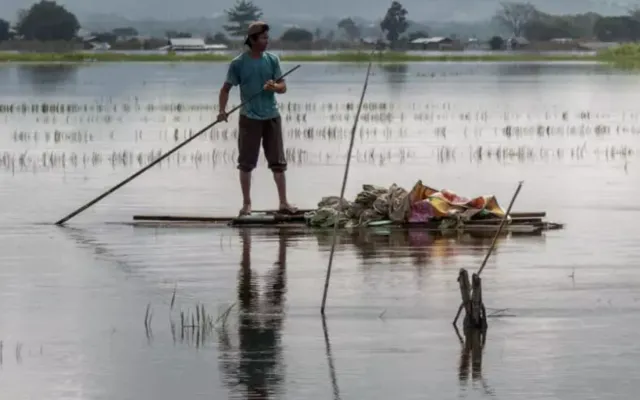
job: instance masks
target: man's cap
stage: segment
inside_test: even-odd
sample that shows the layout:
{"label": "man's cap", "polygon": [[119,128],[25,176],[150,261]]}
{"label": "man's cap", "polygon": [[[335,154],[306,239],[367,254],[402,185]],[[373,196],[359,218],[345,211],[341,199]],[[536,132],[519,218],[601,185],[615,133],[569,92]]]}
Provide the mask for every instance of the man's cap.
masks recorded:
{"label": "man's cap", "polygon": [[249,36],[263,33],[269,29],[269,25],[262,21],[255,21],[250,24],[247,31],[247,36]]}
{"label": "man's cap", "polygon": [[247,30],[247,36],[245,40],[245,44],[248,44],[249,40],[249,37],[253,35],[258,35],[263,33],[269,30],[269,25],[264,22],[260,21],[255,21],[250,24]]}

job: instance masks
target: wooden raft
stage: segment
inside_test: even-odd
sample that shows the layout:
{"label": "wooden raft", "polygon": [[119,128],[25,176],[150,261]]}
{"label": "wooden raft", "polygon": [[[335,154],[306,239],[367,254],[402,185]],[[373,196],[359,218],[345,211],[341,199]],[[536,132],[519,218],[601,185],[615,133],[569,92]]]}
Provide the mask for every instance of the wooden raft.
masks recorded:
{"label": "wooden raft", "polygon": [[[306,226],[304,214],[312,210],[300,210],[295,214],[282,214],[273,209],[263,211],[254,211],[250,216],[236,217],[183,216],[175,215],[136,215],[132,218],[137,225],[159,225],[172,226],[189,224],[194,225],[211,225],[252,226],[271,226],[275,225],[290,226]],[[544,221],[545,212],[513,212],[511,216],[511,221],[506,230],[517,233],[533,233],[553,229],[561,229],[563,225]],[[463,229],[482,230],[493,231],[497,229],[501,219],[492,217],[463,222]],[[430,221],[425,223],[386,223],[387,226],[418,228],[426,230],[440,230],[441,221]]]}

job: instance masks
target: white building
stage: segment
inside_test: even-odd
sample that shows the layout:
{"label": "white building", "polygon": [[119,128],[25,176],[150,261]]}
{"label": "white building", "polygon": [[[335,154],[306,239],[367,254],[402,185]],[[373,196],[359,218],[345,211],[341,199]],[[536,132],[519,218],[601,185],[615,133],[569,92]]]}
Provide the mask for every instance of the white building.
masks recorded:
{"label": "white building", "polygon": [[209,45],[205,43],[204,39],[200,38],[170,38],[169,41],[169,45],[164,48],[170,51],[182,52],[189,51],[199,51],[203,52],[215,50],[226,50],[227,46],[223,44],[213,44]]}

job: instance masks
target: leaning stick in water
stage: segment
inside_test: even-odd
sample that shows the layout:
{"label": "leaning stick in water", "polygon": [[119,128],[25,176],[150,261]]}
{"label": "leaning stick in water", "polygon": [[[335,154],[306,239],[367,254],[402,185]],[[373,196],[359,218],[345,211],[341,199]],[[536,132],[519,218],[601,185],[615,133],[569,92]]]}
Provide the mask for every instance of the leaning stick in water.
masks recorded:
{"label": "leaning stick in water", "polygon": [[[371,55],[370,60],[367,68],[366,75],[360,99],[352,128],[345,169],[341,188],[339,208],[338,211],[341,211],[347,181],[354,142],[355,135],[359,118],[368,84],[375,48]],[[324,313],[331,273],[337,238],[337,233],[339,222],[336,218],[334,222],[334,227],[332,239],[332,244],[327,268],[322,300],[321,313],[324,317]]]}
{"label": "leaning stick in water", "polygon": [[[512,207],[522,187],[523,181],[519,181],[518,185],[514,194],[510,202],[508,207],[494,236],[492,242],[478,271],[477,274],[479,276],[485,267],[487,262],[495,247],[498,238],[502,231],[504,226],[510,215]],[[458,309],[455,317],[453,321],[453,325],[455,326],[462,310],[464,306],[464,303],[461,303]]]}
{"label": "leaning stick in water", "polygon": [[[57,225],[62,225],[70,219],[82,212],[128,183],[162,161],[181,148],[207,131],[220,122],[219,120],[216,120],[163,155],[126,179],[108,190],[102,194],[66,216],[55,223]],[[243,107],[257,97],[263,91],[261,91],[254,94],[244,102],[230,110],[227,114],[228,116]],[[288,75],[298,69],[301,65],[297,65],[291,69],[275,81],[278,82]]]}
{"label": "leaning stick in water", "polygon": [[488,260],[494,249],[497,242],[498,238],[502,231],[504,226],[510,215],[511,209],[522,187],[523,181],[519,181],[518,185],[514,194],[505,213],[497,230],[493,238],[492,242],[477,273],[479,276],[485,267]]}

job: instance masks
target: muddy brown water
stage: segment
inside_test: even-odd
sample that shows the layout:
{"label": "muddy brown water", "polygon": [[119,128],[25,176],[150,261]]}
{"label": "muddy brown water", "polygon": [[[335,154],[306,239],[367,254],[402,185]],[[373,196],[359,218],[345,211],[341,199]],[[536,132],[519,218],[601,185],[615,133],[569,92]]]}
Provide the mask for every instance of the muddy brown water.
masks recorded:
{"label": "muddy brown water", "polygon": [[[6,65],[1,67],[0,124],[0,382],[3,398],[126,399],[221,398],[340,399],[439,398],[629,399],[639,388],[637,332],[640,326],[638,226],[640,186],[636,164],[638,142],[637,75],[587,63],[525,64],[426,63],[375,68],[361,122],[347,192],[352,198],[364,183],[410,187],[417,180],[466,195],[495,194],[505,208],[518,180],[525,180],[515,210],[547,211],[549,219],[566,223],[566,229],[534,237],[504,237],[483,274],[490,327],[481,360],[469,361],[450,324],[459,301],[456,279],[457,269],[478,267],[491,240],[479,237],[442,238],[424,233],[380,230],[340,237],[328,301],[325,337],[319,309],[331,237],[327,232],[215,229],[158,229],[124,226],[134,214],[232,215],[241,203],[234,160],[236,119],[192,142],[176,157],[155,168],[60,228],[49,225],[209,123],[224,67],[218,64],[128,64],[51,66]],[[290,90],[281,99],[290,168],[287,179],[292,202],[310,208],[322,197],[339,192],[350,127],[366,66],[334,64],[306,64],[289,79]],[[171,323],[201,304],[216,318],[235,302],[223,327],[198,340],[171,334]],[[276,191],[263,161],[254,178],[254,207],[273,208]],[[149,336],[143,324],[147,304],[152,311]],[[172,294],[177,286],[174,308],[170,310]]]}

